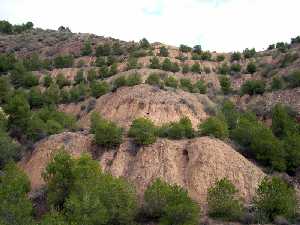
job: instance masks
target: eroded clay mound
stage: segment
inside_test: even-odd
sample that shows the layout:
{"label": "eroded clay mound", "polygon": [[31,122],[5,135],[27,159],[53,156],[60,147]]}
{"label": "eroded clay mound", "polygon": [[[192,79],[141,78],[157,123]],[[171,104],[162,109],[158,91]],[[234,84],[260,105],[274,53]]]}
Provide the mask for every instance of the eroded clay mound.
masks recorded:
{"label": "eroded clay mound", "polygon": [[64,133],[53,135],[37,143],[33,152],[31,155],[21,161],[20,165],[24,170],[29,177],[31,183],[32,189],[36,189],[45,183],[44,182],[41,175],[47,165],[54,155],[62,148],[69,152],[72,156],[77,157],[86,152],[90,151],[91,147],[92,139],[88,136],[78,133],[64,132]]}
{"label": "eroded clay mound", "polygon": [[[236,186],[239,190],[242,197],[249,202],[254,194],[258,184],[264,176],[263,172],[253,164],[225,143],[219,140],[206,137],[189,140],[172,141],[165,139],[160,139],[154,144],[146,147],[138,148],[128,139],[118,149],[105,152],[98,158],[100,164],[103,170],[109,172],[113,175],[119,177],[125,177],[136,186],[137,193],[141,196],[148,185],[158,177],[170,183],[175,183],[187,189],[191,197],[200,203],[205,204],[206,200],[207,190],[216,180],[227,176]],[[82,152],[91,151],[91,137],[83,134],[66,132],[61,134],[55,135],[37,144],[35,151],[29,160],[24,160],[21,164],[30,179],[34,189],[39,188],[43,183],[41,174],[47,164],[50,160],[52,156],[59,148],[63,147],[74,156],[78,157]]]}
{"label": "eroded clay mound", "polygon": [[157,126],[165,123],[177,121],[186,116],[190,119],[195,127],[208,117],[207,113],[204,111],[205,107],[203,102],[208,98],[203,95],[197,95],[178,90],[174,91],[168,91],[144,84],[132,87],[127,87],[119,88],[116,92],[110,93],[97,99],[94,109],[89,113],[81,118],[79,123],[83,128],[88,128],[90,124],[90,116],[92,112],[97,112],[105,118],[113,121],[126,128],[128,128],[133,120],[139,117],[145,117],[151,119]]}

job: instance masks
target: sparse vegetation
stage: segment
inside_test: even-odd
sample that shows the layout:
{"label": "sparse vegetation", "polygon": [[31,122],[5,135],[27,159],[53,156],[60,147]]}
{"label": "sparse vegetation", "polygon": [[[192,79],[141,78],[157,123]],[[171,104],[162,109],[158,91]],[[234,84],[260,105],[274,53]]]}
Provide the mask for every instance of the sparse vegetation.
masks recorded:
{"label": "sparse vegetation", "polygon": [[129,131],[128,134],[129,136],[133,138],[136,144],[141,145],[148,145],[153,143],[156,141],[157,135],[156,128],[152,121],[148,119],[144,118],[138,118],[133,121]]}
{"label": "sparse vegetation", "polygon": [[199,130],[201,135],[204,135],[213,136],[220,139],[224,139],[228,137],[229,135],[228,127],[226,122],[221,119],[217,117],[210,117],[204,122],[198,126]]}
{"label": "sparse vegetation", "polygon": [[265,83],[261,80],[248,80],[242,85],[241,90],[242,95],[248,94],[250,95],[263,94],[265,91]]}

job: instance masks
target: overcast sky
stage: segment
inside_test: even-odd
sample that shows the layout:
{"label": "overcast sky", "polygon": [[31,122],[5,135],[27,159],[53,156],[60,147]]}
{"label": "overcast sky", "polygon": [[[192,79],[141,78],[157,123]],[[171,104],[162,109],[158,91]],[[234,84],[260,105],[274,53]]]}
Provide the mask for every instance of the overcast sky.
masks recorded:
{"label": "overcast sky", "polygon": [[279,41],[290,41],[290,38],[300,35],[300,0],[126,0],[20,0],[0,0],[0,19],[8,20],[12,23],[20,23],[32,20],[36,27],[56,29],[61,25],[69,26],[73,32],[94,33],[98,35],[109,36],[125,40],[138,40],[145,37],[152,42],[157,41],[172,45],[186,44],[192,46],[200,43],[204,49],[213,51],[226,52],[254,47],[258,50],[265,48],[270,44]]}

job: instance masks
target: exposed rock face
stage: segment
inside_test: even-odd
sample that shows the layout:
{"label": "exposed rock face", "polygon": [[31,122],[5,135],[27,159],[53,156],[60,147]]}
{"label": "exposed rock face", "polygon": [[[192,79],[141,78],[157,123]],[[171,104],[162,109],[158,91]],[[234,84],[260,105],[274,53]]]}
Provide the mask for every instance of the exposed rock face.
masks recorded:
{"label": "exposed rock face", "polygon": [[[116,150],[105,152],[98,158],[101,167],[106,171],[117,177],[125,177],[134,184],[140,197],[149,184],[159,177],[170,183],[175,183],[187,189],[191,197],[201,204],[205,204],[206,200],[207,190],[217,179],[227,177],[236,185],[245,201],[249,202],[254,194],[258,184],[262,180],[265,175],[261,170],[225,143],[219,140],[206,137],[196,138],[197,139],[187,140],[173,141],[165,139],[159,139],[155,144],[138,149],[132,144],[130,140],[127,140]],[[83,134],[65,132],[61,134],[55,135],[37,144],[35,151],[29,160],[23,160],[21,166],[28,175],[31,181],[33,188],[37,188],[44,183],[40,175],[53,154],[58,148],[63,147],[69,152],[76,157],[87,150],[91,150],[91,137]]]}
{"label": "exposed rock face", "polygon": [[210,101],[205,95],[197,95],[178,90],[174,91],[167,91],[159,89],[159,88],[147,85],[139,85],[132,87],[126,87],[120,88],[115,92],[103,96],[96,101],[95,108],[90,112],[82,117],[79,122],[82,127],[88,128],[90,123],[90,116],[92,112],[96,112],[100,114],[105,118],[113,121],[126,128],[128,128],[133,120],[139,117],[146,117],[151,119],[157,126],[165,123],[177,121],[186,115],[191,121],[194,126],[206,119],[208,116],[204,110],[206,106],[204,106],[205,101]]}

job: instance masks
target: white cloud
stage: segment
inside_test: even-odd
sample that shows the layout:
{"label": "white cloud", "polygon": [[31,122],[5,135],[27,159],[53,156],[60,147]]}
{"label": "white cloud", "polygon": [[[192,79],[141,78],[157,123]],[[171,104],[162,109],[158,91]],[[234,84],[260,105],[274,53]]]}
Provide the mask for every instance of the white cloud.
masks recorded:
{"label": "white cloud", "polygon": [[7,19],[14,23],[20,23],[31,20],[39,27],[56,29],[61,25],[69,26],[74,32],[86,32],[118,38],[125,40],[138,40],[145,36],[151,41],[159,41],[173,45],[178,45],[182,43],[191,45],[200,44],[207,50],[228,51],[241,50],[247,47],[265,48],[271,43],[278,41],[287,41],[291,38],[300,34],[300,27],[298,23],[300,16],[298,12],[300,5],[300,0],[183,0],[131,0],[127,1],[117,0],[88,0],[84,1],[74,0],[42,0],[0,0],[0,19]]}

